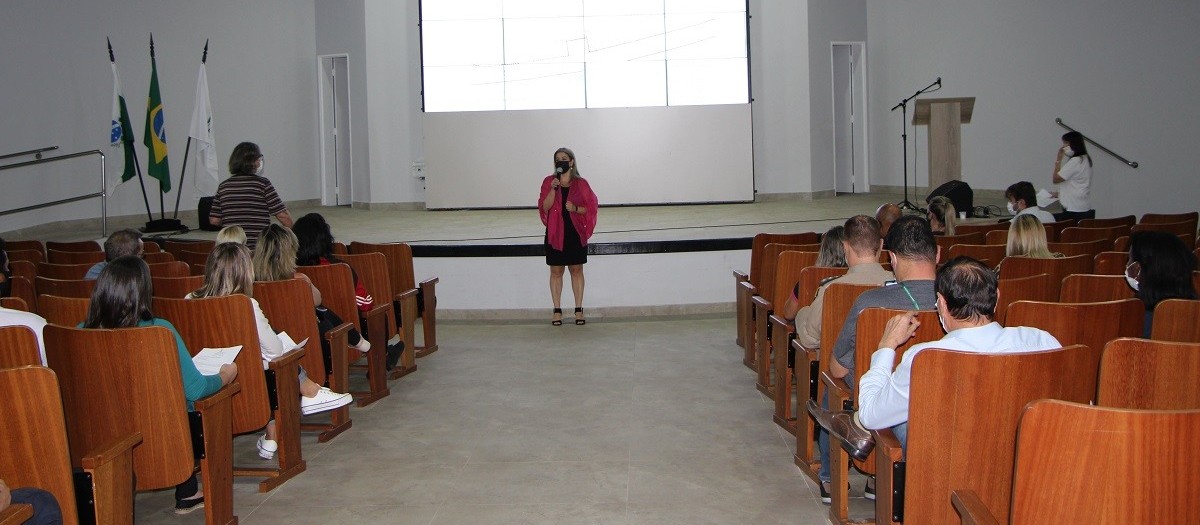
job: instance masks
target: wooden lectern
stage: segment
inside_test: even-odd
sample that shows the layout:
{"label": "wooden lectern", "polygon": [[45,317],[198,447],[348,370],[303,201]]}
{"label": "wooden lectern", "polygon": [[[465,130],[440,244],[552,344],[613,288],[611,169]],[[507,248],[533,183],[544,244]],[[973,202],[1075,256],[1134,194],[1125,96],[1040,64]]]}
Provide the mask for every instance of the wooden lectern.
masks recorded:
{"label": "wooden lectern", "polygon": [[928,125],[928,148],[929,188],[934,189],[951,180],[961,180],[961,124],[971,122],[975,97],[950,98],[918,99],[916,103],[913,119],[913,125]]}

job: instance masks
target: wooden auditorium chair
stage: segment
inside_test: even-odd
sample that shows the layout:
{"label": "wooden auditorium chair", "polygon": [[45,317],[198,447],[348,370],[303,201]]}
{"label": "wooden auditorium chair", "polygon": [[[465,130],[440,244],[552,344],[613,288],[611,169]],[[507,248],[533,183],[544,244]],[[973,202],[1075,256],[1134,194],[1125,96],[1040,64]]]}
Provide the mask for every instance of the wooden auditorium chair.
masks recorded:
{"label": "wooden auditorium chair", "polygon": [[104,251],[61,251],[53,249],[47,249],[47,262],[58,264],[94,264],[105,261],[106,257]]}
{"label": "wooden auditorium chair", "polygon": [[[797,431],[795,397],[795,388],[802,388],[808,385],[794,385],[794,373],[795,353],[801,346],[796,339],[796,330],[794,322],[783,319],[779,314],[770,315],[772,329],[771,354],[776,356],[772,364],[774,369],[775,385],[772,393],[775,407],[773,421],[795,436]],[[814,299],[820,284],[827,279],[843,275],[847,272],[849,268],[809,266],[800,271],[796,284],[799,288],[798,297],[801,307],[811,304]],[[790,289],[783,293],[791,295]],[[803,406],[799,406],[799,411],[803,412]],[[814,370],[812,376],[817,377]]]}
{"label": "wooden auditorium chair", "polygon": [[[39,366],[4,369],[0,366],[0,394],[6,402],[0,404],[0,457],[0,476],[10,488],[30,487],[43,489],[52,494],[60,507],[63,523],[92,522],[105,525],[133,525],[133,448],[143,441],[142,434],[136,431],[110,432],[85,444],[69,440],[59,382],[53,370]],[[0,522],[15,514],[19,511],[0,511]],[[83,472],[73,473],[72,464],[81,468]]]}
{"label": "wooden auditorium chair", "polygon": [[1021,300],[1043,301],[1047,302],[1058,300],[1052,278],[1048,273],[1029,276],[998,280],[998,293],[996,309],[994,316],[994,320],[1002,325],[1006,325],[1007,308],[1014,302]]}
{"label": "wooden auditorium chair", "polygon": [[52,250],[63,252],[102,252],[103,248],[100,243],[93,240],[85,241],[49,241],[45,242],[45,247],[47,251]]}
{"label": "wooden auditorium chair", "polygon": [[1077,225],[1075,219],[1067,219],[1060,221],[1045,223],[1043,224],[1050,228],[1050,234],[1048,237],[1048,242],[1059,242],[1062,230],[1068,227],[1072,227]]}
{"label": "wooden auditorium chair", "polygon": [[[849,462],[853,462],[856,469],[869,476],[875,476],[877,464],[874,457],[869,454],[865,460],[852,459],[831,436],[830,443],[831,476],[830,489],[831,495],[830,518],[836,523],[849,523],[848,485],[849,481]],[[879,348],[879,343],[887,323],[892,317],[905,313],[905,310],[872,307],[862,311],[857,323],[855,357],[854,384],[859,385],[863,376],[870,367],[872,354]],[[899,364],[904,352],[913,345],[941,339],[945,333],[941,328],[937,311],[919,311],[917,320],[920,324],[913,336],[896,349],[893,367]],[[857,392],[850,388],[845,378],[835,379],[825,370],[821,375],[821,380],[829,393],[829,409],[834,410],[855,410],[857,406]]]}
{"label": "wooden auditorium chair", "polygon": [[[366,326],[371,327],[364,333],[373,347],[366,353],[367,391],[349,391],[354,397],[357,406],[364,407],[390,394],[386,376],[386,310],[391,309],[379,304],[361,316],[356,305],[353,280],[349,265],[344,263],[337,263],[323,266],[299,266],[297,271],[308,276],[321,293],[324,305],[344,321],[352,323],[361,331]],[[363,358],[362,354],[356,350],[348,353],[347,361],[353,362]]]}
{"label": "wooden auditorium chair", "polygon": [[1064,229],[1060,235],[1059,242],[1082,242],[1105,239],[1111,241],[1115,241],[1118,237],[1130,235],[1131,226],[1126,225],[1124,226],[1100,227],[1093,228],[1081,227],[1073,227]]}
{"label": "wooden auditorium chair", "polygon": [[[820,402],[825,393],[825,387],[819,378],[821,369],[827,369],[832,357],[832,349],[855,300],[864,292],[879,287],[874,285],[859,285],[834,282],[828,286],[823,296],[820,345],[819,350],[797,346],[794,356],[794,372],[798,407],[806,407],[810,399]],[[796,450],[793,461],[810,478],[819,483],[818,473],[821,463],[815,455],[816,449],[814,445],[816,422],[806,411],[796,417]]]}
{"label": "wooden auditorium chair", "polygon": [[994,223],[976,223],[958,224],[955,228],[955,232],[960,235],[974,233],[981,233],[986,236],[989,231],[1002,230],[1007,231],[1010,226],[1008,222],[996,222]]}
{"label": "wooden auditorium chair", "polygon": [[27,261],[35,264],[47,261],[46,260],[46,256],[42,251],[25,249],[7,249],[6,253],[10,262],[15,261]]}
{"label": "wooden auditorium chair", "polygon": [[86,321],[91,298],[65,297],[42,294],[39,298],[40,315],[49,323],[61,326],[75,327]]}
{"label": "wooden auditorium chair", "polygon": [[1200,300],[1168,299],[1160,302],[1155,306],[1151,330],[1151,339],[1161,341],[1191,342],[1200,343]]}
{"label": "wooden auditorium chair", "polygon": [[1133,226],[1137,221],[1136,216],[1132,215],[1110,218],[1104,218],[1080,219],[1077,224],[1078,227],[1087,228],[1105,228],[1121,226]]}
{"label": "wooden auditorium chair", "polygon": [[5,243],[5,251],[24,250],[34,250],[45,254],[45,246],[41,241],[35,240],[7,240]]}
{"label": "wooden auditorium chair", "polygon": [[[14,310],[25,311],[30,311],[28,306],[24,300],[18,297],[0,297],[0,307]],[[1,283],[4,279],[0,279]]]}
{"label": "wooden auditorium chair", "polygon": [[33,262],[25,260],[15,260],[9,259],[9,267],[12,276],[25,277],[31,284],[38,274],[38,265],[43,263],[37,262]]}
{"label": "wooden auditorium chair", "polygon": [[54,295],[66,297],[90,297],[96,285],[96,280],[83,280],[51,279],[39,275],[35,280],[35,289],[38,295]]}
{"label": "wooden auditorium chair", "polygon": [[36,334],[30,327],[18,325],[0,327],[0,369],[16,368],[26,366],[41,366],[42,362]]}
{"label": "wooden auditorium chair", "polygon": [[204,272],[209,254],[209,252],[202,252],[186,250],[180,250],[171,253],[177,260],[188,264],[193,275],[204,275]]}
{"label": "wooden auditorium chair", "polygon": [[1014,302],[1009,306],[1005,326],[1022,326],[1039,328],[1050,333],[1064,346],[1079,344],[1087,346],[1098,354],[1109,341],[1122,337],[1140,337],[1143,332],[1144,318],[1144,305],[1138,298],[1121,300],[1089,303],[1068,303],[1025,301]]}
{"label": "wooden auditorium chair", "polygon": [[196,240],[192,241],[172,240],[164,240],[160,245],[163,251],[170,253],[178,260],[182,260],[179,254],[183,251],[189,251],[203,253],[210,253],[215,246],[215,241],[211,240]]}
{"label": "wooden auditorium chair", "polygon": [[1189,250],[1195,249],[1196,225],[1195,221],[1184,221],[1186,222],[1164,223],[1147,223],[1134,225],[1131,229],[1131,233],[1142,231],[1162,231],[1174,234],[1180,237]]}
{"label": "wooden auditorium chair", "polygon": [[[963,524],[993,524],[1005,522],[1017,525],[1052,523],[1068,525],[1106,523],[1200,523],[1200,484],[1183,482],[1191,478],[1200,466],[1200,451],[1190,441],[1200,430],[1200,410],[1178,411],[1125,410],[1045,399],[1033,402],[1025,409],[1018,428],[1011,501],[986,504],[975,490],[953,490],[951,501]],[[1169,458],[1152,460],[1165,452],[1169,451]],[[997,517],[1009,509],[1007,521]],[[1070,453],[1064,453],[1062,444],[1068,444]]]}
{"label": "wooden auditorium chair", "polygon": [[1113,246],[1112,251],[1127,253],[1129,249],[1130,237],[1128,234],[1123,236],[1119,237],[1113,241]]}
{"label": "wooden auditorium chair", "polygon": [[152,283],[153,296],[174,299],[182,299],[188,294],[202,287],[204,283],[204,277],[201,275],[188,275],[180,277],[161,277],[152,275],[151,279]]}
{"label": "wooden auditorium chair", "polygon": [[[1008,229],[1002,230],[994,230],[986,232],[985,244],[992,245],[1001,245],[1006,246],[1008,238]],[[1047,236],[1048,243],[1056,231],[1050,225],[1043,225]]]}
{"label": "wooden auditorium chair", "polygon": [[10,296],[21,299],[25,304],[28,311],[36,313],[37,309],[36,292],[32,280],[14,275],[9,278],[10,288]]}
{"label": "wooden auditorium chair", "polygon": [[[196,402],[192,413],[187,412],[175,338],[166,328],[158,326],[110,330],[73,328],[47,325],[44,331],[49,367],[59,376],[68,435],[72,451],[87,450],[120,436],[139,431],[144,441],[134,448],[133,461],[137,491],[171,488],[187,480],[194,473],[198,461],[204,497],[205,525],[236,524],[232,499],[232,396],[243,387],[238,380]],[[248,370],[239,363],[239,378]]]}
{"label": "wooden auditorium chair", "polygon": [[171,322],[176,328],[192,356],[206,348],[242,347],[235,360],[239,370],[238,381],[242,387],[241,392],[232,396],[232,436],[260,431],[272,417],[276,424],[278,448],[276,455],[279,467],[234,467],[233,476],[266,478],[259,483],[259,492],[267,492],[306,470],[300,442],[299,363],[305,349],[294,349],[266,363],[264,367],[254,315],[249,297],[239,294],[228,296],[197,299],[175,299],[155,297],[153,307],[154,314]]}
{"label": "wooden auditorium chair", "polygon": [[781,234],[759,233],[754,236],[751,243],[749,269],[744,272],[734,269],[737,329],[736,344],[745,350],[743,364],[753,369],[752,341],[748,340],[747,335],[753,328],[753,310],[751,298],[756,292],[761,280],[760,269],[763,248],[769,243],[792,244],[811,244],[819,242],[819,235],[814,232],[791,234]]}
{"label": "wooden auditorium chair", "polygon": [[1003,258],[1000,265],[1000,279],[1007,279],[1035,275],[1045,273],[1050,275],[1052,280],[1053,296],[1057,297],[1061,292],[1061,282],[1067,275],[1091,273],[1093,260],[1092,256],[1080,255],[1079,256],[1047,259],[1020,256]]}
{"label": "wooden auditorium chair", "polygon": [[1073,274],[1064,278],[1060,295],[1057,301],[1065,303],[1085,303],[1110,301],[1135,298],[1134,292],[1129,286],[1124,277],[1119,275]]}
{"label": "wooden auditorium chair", "polygon": [[416,279],[411,246],[404,243],[387,243],[381,244],[361,243],[356,241],[349,244],[350,252],[355,254],[364,253],[381,253],[385,256],[392,286],[391,296],[397,318],[403,321],[409,317],[403,310],[403,302],[400,298],[410,290],[417,289],[417,305],[416,318],[421,320],[423,343],[415,347],[416,357],[420,358],[437,351],[438,347],[436,333],[436,286],[441,278],[435,276],[427,278],[418,283]]}
{"label": "wooden auditorium chair", "polygon": [[38,263],[36,275],[52,279],[73,280],[83,280],[88,271],[96,264],[94,263],[70,264]]}
{"label": "wooden auditorium chair", "polygon": [[[763,286],[759,289],[760,293],[751,298],[755,318],[754,340],[756,375],[756,388],[765,395],[773,397],[772,362],[772,337],[775,333],[770,319],[776,308],[781,308],[799,279],[800,271],[806,267],[814,265],[819,252],[790,251],[789,245],[771,243],[765,249],[763,271]],[[787,330],[780,332],[786,339]]]}
{"label": "wooden auditorium chair", "polygon": [[985,241],[985,235],[978,232],[972,233],[959,233],[955,235],[943,235],[935,236],[936,243],[943,253],[947,253],[951,246],[958,244],[983,244]]}
{"label": "wooden auditorium chair", "polygon": [[385,306],[384,319],[385,333],[382,339],[384,348],[392,337],[398,335],[405,346],[399,361],[388,373],[388,379],[396,379],[416,371],[417,367],[414,350],[416,301],[416,290],[410,290],[394,298],[402,303],[400,311],[408,317],[398,322],[395,316],[396,312],[388,300],[393,289],[390,280],[385,256],[380,252],[358,254],[347,254],[339,256],[343,262],[347,263],[358,275],[371,296],[375,299],[375,306]]}
{"label": "wooden auditorium chair", "polygon": [[1200,220],[1200,212],[1193,211],[1193,212],[1174,214],[1161,214],[1149,213],[1142,215],[1138,224],[1157,224],[1166,223],[1189,222],[1192,224],[1192,229],[1196,230],[1197,221]]}
{"label": "wooden auditorium chair", "polygon": [[1200,343],[1188,342],[1158,341],[1134,338],[1119,338],[1112,341],[1105,347],[1100,363],[1096,405],[1117,408],[1147,410],[1200,410],[1200,364]]}
{"label": "wooden auditorium chair", "polygon": [[1082,255],[1088,255],[1093,258],[1100,253],[1111,249],[1113,243],[1105,238],[1092,241],[1076,242],[1051,242],[1047,243],[1048,250],[1053,253],[1059,253],[1067,257]]}
{"label": "wooden auditorium chair", "polygon": [[338,256],[345,255],[349,253],[349,252],[345,243],[338,241],[334,241],[331,245],[331,253]]}
{"label": "wooden auditorium chair", "polygon": [[[760,285],[750,290],[750,314],[749,319],[751,324],[746,331],[747,345],[745,349],[744,363],[748,362],[751,369],[758,373],[761,369],[758,357],[760,346],[767,343],[766,328],[770,321],[759,316],[762,312],[755,305],[755,298],[765,294],[773,294],[775,270],[778,263],[778,255],[800,245],[777,243],[768,243],[762,250],[759,266],[759,275]],[[806,254],[802,257],[810,257],[814,264],[818,254],[814,252],[799,252]]]}
{"label": "wooden auditorium chair", "polygon": [[[171,262],[176,260],[172,254],[165,252],[143,252],[142,258],[146,263],[151,265],[153,264]],[[144,246],[158,246],[151,244],[147,244]]]}
{"label": "wooden auditorium chair", "polygon": [[[172,260],[163,262],[153,263],[147,262],[151,277],[186,277],[190,275],[190,269],[189,265],[181,261],[175,261],[172,256]],[[170,256],[164,252],[165,255]]]}
{"label": "wooden auditorium chair", "polygon": [[144,238],[140,239],[143,241],[143,254],[151,254],[164,253],[159,244],[154,239]]}
{"label": "wooden auditorium chair", "polygon": [[993,266],[1000,261],[1006,256],[1006,245],[1002,244],[957,244],[950,247],[948,251],[945,251],[944,260],[950,260],[962,256],[970,257],[977,260],[982,260],[991,261]]}
{"label": "wooden auditorium chair", "polygon": [[[1086,403],[1094,398],[1099,353],[1080,345],[1060,349],[1027,353],[986,354],[930,349],[921,352],[913,361],[909,406],[907,450],[903,449],[890,429],[874,431],[878,497],[875,506],[875,523],[938,525],[960,522],[950,502],[952,491],[974,490],[983,505],[995,510],[997,521],[1006,522],[1012,483],[1012,469],[1018,422],[1027,403],[1046,398]],[[1058,455],[1072,457],[1061,445],[1071,442],[1056,441]]]}
{"label": "wooden auditorium chair", "polygon": [[1104,251],[1094,256],[1093,273],[1101,275],[1124,275],[1126,266],[1129,262],[1128,251]]}
{"label": "wooden auditorium chair", "polygon": [[[347,351],[358,352],[348,348],[347,334],[352,325],[349,321],[331,330],[325,335],[330,352],[326,354],[323,350],[310,290],[308,283],[298,278],[281,281],[255,281],[254,293],[265,315],[271,321],[273,329],[286,332],[295,341],[308,340],[301,364],[310,379],[337,392],[349,392]],[[319,431],[318,442],[327,442],[352,426],[348,405],[329,411],[330,423],[300,423],[301,430]]]}

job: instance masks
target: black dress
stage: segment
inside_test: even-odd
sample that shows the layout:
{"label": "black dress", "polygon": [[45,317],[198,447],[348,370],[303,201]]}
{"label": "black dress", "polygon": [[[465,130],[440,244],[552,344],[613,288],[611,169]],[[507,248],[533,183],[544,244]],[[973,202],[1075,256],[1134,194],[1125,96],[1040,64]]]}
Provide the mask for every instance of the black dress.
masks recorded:
{"label": "black dress", "polygon": [[569,192],[569,187],[560,187],[562,207],[562,218],[564,223],[563,250],[557,250],[550,246],[548,235],[545,239],[546,263],[551,266],[567,266],[585,264],[587,260],[587,249],[582,243],[565,205]]}

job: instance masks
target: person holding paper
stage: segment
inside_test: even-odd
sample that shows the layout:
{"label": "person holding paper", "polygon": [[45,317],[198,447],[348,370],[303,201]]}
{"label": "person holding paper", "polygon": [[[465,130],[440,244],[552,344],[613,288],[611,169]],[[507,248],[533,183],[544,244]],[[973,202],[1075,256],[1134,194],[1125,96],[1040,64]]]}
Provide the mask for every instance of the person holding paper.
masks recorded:
{"label": "person holding paper", "polygon": [[[151,310],[152,302],[152,285],[148,265],[137,256],[123,256],[109,262],[97,277],[95,288],[91,296],[87,318],[78,327],[96,329],[115,329],[154,326],[164,327],[174,336],[179,358],[187,410],[192,411],[194,402],[212,394],[236,378],[238,371],[236,365],[231,363],[221,366],[217,375],[203,375],[197,369],[180,334],[169,321],[154,316]],[[203,496],[199,489],[197,479],[195,475],[176,488],[176,514],[184,514],[203,507]]]}
{"label": "person holding paper", "polygon": [[[296,346],[285,347],[280,337],[272,328],[252,294],[254,273],[249,249],[244,245],[236,243],[223,243],[215,246],[207,261],[205,272],[205,283],[201,288],[188,294],[185,298],[189,299],[211,297],[220,297],[235,294],[242,294],[250,297],[258,332],[261,353],[265,369],[268,361],[278,358]],[[352,402],[352,396],[347,393],[337,393],[312,381],[301,368],[299,380],[301,395],[300,405],[301,415],[309,415],[339,408]],[[271,421],[257,443],[259,455],[264,459],[272,459],[278,447],[275,424]]]}

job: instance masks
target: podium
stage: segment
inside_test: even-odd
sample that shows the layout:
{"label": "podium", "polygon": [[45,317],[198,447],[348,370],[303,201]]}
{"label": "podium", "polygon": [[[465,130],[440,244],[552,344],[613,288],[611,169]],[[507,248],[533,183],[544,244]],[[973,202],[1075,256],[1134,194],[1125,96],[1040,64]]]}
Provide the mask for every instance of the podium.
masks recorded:
{"label": "podium", "polygon": [[917,99],[912,124],[928,126],[928,165],[929,171],[928,188],[937,188],[951,180],[961,180],[961,124],[971,122],[975,97]]}

